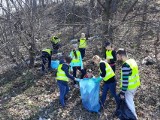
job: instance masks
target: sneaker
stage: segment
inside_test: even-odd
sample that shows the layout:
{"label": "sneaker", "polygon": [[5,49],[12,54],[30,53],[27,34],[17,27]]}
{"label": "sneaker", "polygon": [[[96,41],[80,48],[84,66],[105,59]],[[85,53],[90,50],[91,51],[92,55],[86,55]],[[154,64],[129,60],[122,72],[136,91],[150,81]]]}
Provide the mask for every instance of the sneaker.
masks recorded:
{"label": "sneaker", "polygon": [[76,83],[74,86],[75,88],[79,88],[79,87]]}

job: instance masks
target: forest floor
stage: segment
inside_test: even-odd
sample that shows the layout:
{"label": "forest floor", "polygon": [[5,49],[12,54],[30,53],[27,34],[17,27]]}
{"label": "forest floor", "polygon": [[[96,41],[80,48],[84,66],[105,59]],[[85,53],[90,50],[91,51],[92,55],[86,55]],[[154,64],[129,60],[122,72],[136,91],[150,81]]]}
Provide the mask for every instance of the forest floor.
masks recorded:
{"label": "forest floor", "polygon": [[[71,89],[68,95],[67,105],[64,109],[60,106],[58,98],[59,94],[58,89],[55,78],[54,72],[51,72],[41,77],[38,70],[39,69],[35,68],[30,70],[24,70],[24,69],[14,72],[14,70],[9,70],[2,74],[0,74],[0,120],[11,120],[9,119],[17,120],[25,119],[32,120],[36,120],[42,118],[54,120],[61,120],[65,119],[70,120],[104,120],[108,118],[110,120],[117,120],[117,118],[113,116],[115,109],[115,104],[113,98],[108,95],[105,106],[107,115],[102,112],[100,114],[89,112],[83,108],[80,97],[79,89],[73,87],[72,83],[69,84]],[[136,59],[139,65],[140,74],[141,80],[141,87],[137,91],[135,98],[135,103],[138,116],[140,120],[159,120],[160,118],[160,89],[160,83],[157,71],[156,64],[148,66],[141,64],[142,59],[145,55],[142,56],[138,55],[133,56],[131,51],[132,56]],[[85,60],[88,65],[90,57],[97,52],[93,52],[97,45],[96,41],[90,43],[86,53],[87,58],[86,56]],[[120,66],[117,66],[116,77],[117,75],[117,81],[119,77]],[[70,46],[65,46],[61,49],[65,50]],[[120,85],[118,81],[117,90],[120,91],[118,86]],[[97,73],[95,70],[95,74],[97,75]]]}

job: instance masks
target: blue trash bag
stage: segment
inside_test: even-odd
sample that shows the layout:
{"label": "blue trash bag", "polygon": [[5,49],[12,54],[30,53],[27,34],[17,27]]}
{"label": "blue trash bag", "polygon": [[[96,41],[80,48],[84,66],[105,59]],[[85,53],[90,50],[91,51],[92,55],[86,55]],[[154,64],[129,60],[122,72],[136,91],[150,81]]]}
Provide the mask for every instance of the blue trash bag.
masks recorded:
{"label": "blue trash bag", "polygon": [[87,109],[89,111],[94,112],[98,112],[100,109],[99,99],[99,95],[100,83],[98,82],[99,83],[95,82],[95,79],[97,78],[85,78],[79,82],[80,87],[80,91],[81,95],[82,103],[85,109]]}
{"label": "blue trash bag", "polygon": [[58,60],[53,61],[52,59],[51,64],[52,69],[57,69],[59,65],[60,61]]}
{"label": "blue trash bag", "polygon": [[136,118],[129,108],[128,107],[125,101],[125,99],[118,98],[120,99],[120,101],[119,106],[117,111],[116,112],[116,116],[121,120],[136,120]]}

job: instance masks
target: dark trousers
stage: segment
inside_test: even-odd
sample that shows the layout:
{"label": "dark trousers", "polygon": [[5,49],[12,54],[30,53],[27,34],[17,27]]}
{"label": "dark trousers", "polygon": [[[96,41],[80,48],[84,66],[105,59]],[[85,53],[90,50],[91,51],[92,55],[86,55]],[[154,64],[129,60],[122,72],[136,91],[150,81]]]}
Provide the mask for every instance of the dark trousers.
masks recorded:
{"label": "dark trousers", "polygon": [[101,98],[101,102],[100,102],[102,106],[104,106],[107,95],[108,90],[110,90],[110,91],[116,102],[116,106],[118,107],[119,103],[119,99],[116,93],[116,82],[111,82],[113,83],[104,83],[103,88],[103,90]]}
{"label": "dark trousers", "polygon": [[81,54],[82,60],[84,58],[85,54],[85,48],[79,48],[79,50]]}
{"label": "dark trousers", "polygon": [[65,105],[65,97],[69,91],[69,89],[68,82],[60,80],[57,80],[57,84],[59,88],[60,93],[59,100],[62,106],[64,107]]}
{"label": "dark trousers", "polygon": [[58,43],[56,44],[52,43],[53,49],[53,54],[57,54],[58,52],[59,47],[60,49],[60,44]]}
{"label": "dark trousers", "polygon": [[[81,69],[81,67],[73,67],[73,76],[76,77],[77,68],[81,73],[81,75],[80,79],[84,79],[83,78],[86,73],[85,70]],[[76,81],[74,81],[74,84],[76,84]]]}
{"label": "dark trousers", "polygon": [[45,65],[48,61],[48,69],[52,68],[51,67],[51,55],[50,55],[46,52],[42,52],[42,57],[41,55],[42,61],[42,71],[45,71]]}

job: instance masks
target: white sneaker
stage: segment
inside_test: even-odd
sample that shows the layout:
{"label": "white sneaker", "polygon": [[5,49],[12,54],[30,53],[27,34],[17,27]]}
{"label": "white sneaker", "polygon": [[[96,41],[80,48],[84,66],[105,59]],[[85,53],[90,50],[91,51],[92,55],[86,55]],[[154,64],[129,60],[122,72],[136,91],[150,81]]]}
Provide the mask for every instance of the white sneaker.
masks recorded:
{"label": "white sneaker", "polygon": [[74,86],[75,88],[79,88],[79,87],[76,83]]}

